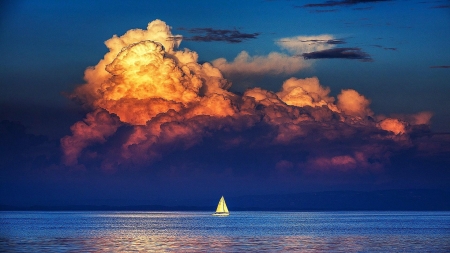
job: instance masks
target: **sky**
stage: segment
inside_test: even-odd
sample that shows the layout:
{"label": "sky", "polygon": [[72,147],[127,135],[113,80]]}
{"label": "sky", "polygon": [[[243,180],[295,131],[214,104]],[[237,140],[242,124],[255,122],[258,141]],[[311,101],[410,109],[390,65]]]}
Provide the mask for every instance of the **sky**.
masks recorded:
{"label": "sky", "polygon": [[224,195],[233,196],[329,191],[367,191],[399,189],[429,189],[450,190],[450,104],[447,100],[450,90],[450,1],[348,0],[168,1],[42,1],[2,1],[0,8],[0,139],[0,205],[82,205],[103,204],[114,205],[177,204]]}

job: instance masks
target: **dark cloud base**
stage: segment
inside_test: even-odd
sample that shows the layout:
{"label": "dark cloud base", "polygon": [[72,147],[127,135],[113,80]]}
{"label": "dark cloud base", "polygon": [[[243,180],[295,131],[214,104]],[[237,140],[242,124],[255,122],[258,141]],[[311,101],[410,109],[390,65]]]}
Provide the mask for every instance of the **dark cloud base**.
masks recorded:
{"label": "dark cloud base", "polygon": [[[448,169],[450,144],[449,135],[417,134],[411,136],[412,146],[408,148],[393,147],[388,150],[391,154],[390,161],[382,171],[359,170],[343,171],[310,171],[302,166],[316,150],[330,154],[360,146],[371,141],[360,139],[358,133],[353,139],[319,140],[314,132],[292,144],[266,144],[273,128],[263,123],[250,130],[240,132],[238,136],[231,130],[207,131],[199,143],[189,148],[178,145],[162,145],[157,148],[166,154],[154,163],[138,163],[131,161],[117,165],[117,171],[105,173],[100,167],[104,158],[115,154],[115,149],[132,130],[128,125],[121,126],[115,136],[105,143],[89,147],[80,159],[86,169],[69,168],[61,164],[61,151],[58,143],[41,136],[26,133],[26,128],[17,122],[1,121],[0,126],[0,160],[0,205],[9,206],[103,205],[115,206],[156,204],[167,205],[189,205],[191,199],[195,205],[204,206],[202,200],[211,198],[219,194],[237,197],[235,207],[251,208],[243,202],[257,203],[256,195],[271,194],[277,201],[273,202],[272,209],[295,208],[299,209],[350,210],[365,208],[372,210],[406,210],[442,210],[439,199],[448,196],[440,192],[438,196],[409,190],[393,192],[382,192],[367,193],[387,189],[432,189],[449,190],[450,170]],[[339,190],[340,193],[325,193],[312,204],[300,201],[294,208],[288,204],[290,200],[309,199],[309,193],[278,197],[273,194],[326,191]],[[404,199],[404,205],[383,205],[382,199]],[[341,205],[327,205],[327,199],[334,195],[342,200]],[[435,147],[428,154],[418,147]],[[386,140],[383,147],[395,146],[393,141]],[[369,163],[376,164],[380,157],[371,159]],[[315,132],[331,131],[326,127]],[[158,200],[158,196],[164,196],[166,202]],[[236,145],[235,139],[241,140],[242,144]],[[187,202],[181,203],[175,200],[181,198]],[[369,203],[367,199],[374,199],[379,201]],[[422,207],[416,203],[425,203]],[[341,190],[352,190],[345,193]]]}

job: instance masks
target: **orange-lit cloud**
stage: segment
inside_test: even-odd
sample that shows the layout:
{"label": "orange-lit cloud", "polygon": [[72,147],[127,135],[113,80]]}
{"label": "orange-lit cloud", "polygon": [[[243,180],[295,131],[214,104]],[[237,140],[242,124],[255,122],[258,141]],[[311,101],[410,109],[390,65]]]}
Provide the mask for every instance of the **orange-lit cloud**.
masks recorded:
{"label": "orange-lit cloud", "polygon": [[61,139],[61,143],[64,153],[64,163],[67,165],[73,165],[77,164],[77,159],[83,149],[92,144],[105,142],[108,137],[115,133],[115,132],[120,125],[119,121],[115,115],[112,115],[105,111],[100,109],[98,109],[86,115],[85,119],[74,124],[71,128],[72,136],[66,136]]}
{"label": "orange-lit cloud", "polygon": [[[204,140],[213,140],[215,148],[230,149],[279,148],[286,151],[302,153],[304,158],[294,155],[289,158],[278,157],[273,165],[276,170],[287,170],[306,167],[323,171],[333,170],[344,171],[378,169],[386,159],[389,149],[395,148],[400,149],[408,145],[408,124],[428,124],[431,114],[427,113],[398,117],[376,117],[369,107],[370,101],[353,89],[342,90],[336,99],[330,95],[330,89],[321,85],[317,77],[303,79],[289,78],[281,85],[280,91],[272,92],[258,87],[246,90],[242,95],[234,94],[228,90],[232,84],[223,77],[222,73],[240,72],[241,74],[294,73],[307,66],[302,59],[274,53],[266,57],[251,57],[243,51],[231,64],[221,58],[211,63],[198,64],[198,54],[188,49],[178,50],[182,37],[172,35],[170,28],[162,21],[156,20],[148,24],[147,30],[133,29],[121,36],[115,36],[105,43],[109,50],[96,66],[87,69],[85,73],[86,83],[75,90],[71,97],[93,110],[84,119],[71,126],[72,135],[60,139],[66,165],[75,165],[81,156],[86,158],[87,150],[93,145],[106,143],[111,136],[117,136],[111,147],[104,147],[107,151],[91,159],[99,159],[105,169],[111,171],[124,164],[146,164],[165,159],[167,155],[178,150],[188,150],[201,145]],[[402,138],[390,138],[400,134]]]}
{"label": "orange-lit cloud", "polygon": [[180,41],[174,40],[169,40],[168,38],[174,37],[170,31],[170,27],[160,20],[156,20],[149,23],[146,30],[136,29],[129,30],[123,35],[119,37],[115,35],[110,39],[105,42],[105,44],[109,50],[96,66],[86,69],[84,77],[87,82],[86,84],[78,87],[75,92],[74,98],[78,99],[85,103],[89,104],[93,102],[93,100],[100,98],[101,94],[98,92],[98,88],[107,80],[111,78],[111,74],[106,70],[106,65],[110,64],[116,57],[122,49],[132,44],[147,40],[157,41],[164,46],[166,52],[171,52],[179,46]]}
{"label": "orange-lit cloud", "polygon": [[375,150],[380,148],[378,147],[361,147],[361,149],[344,155],[339,155],[329,156],[320,155],[316,157],[310,157],[306,163],[299,164],[300,167],[305,167],[307,173],[324,173],[334,171],[346,173],[355,172],[364,173],[371,172],[380,173],[383,169],[383,162],[386,162],[384,156],[383,152],[380,150]]}
{"label": "orange-lit cloud", "polygon": [[398,120],[399,119],[387,118],[380,122],[379,124],[382,130],[390,131],[397,135],[405,133],[406,129],[404,128],[406,128],[405,124]]}
{"label": "orange-lit cloud", "polygon": [[362,117],[369,116],[373,115],[373,112],[369,109],[370,101],[356,91],[352,89],[342,90],[340,94],[337,96],[338,100],[337,104],[338,108],[342,110],[346,114],[352,116]]}
{"label": "orange-lit cloud", "polygon": [[402,120],[403,121],[407,122],[412,125],[429,125],[430,123],[430,121],[433,115],[433,113],[428,111],[423,111],[425,112],[420,112],[415,114],[403,115],[405,114],[400,114],[392,115],[395,117]]}
{"label": "orange-lit cloud", "polygon": [[303,79],[291,78],[287,80],[283,83],[282,90],[276,94],[280,99],[288,105],[292,105],[300,107],[308,106],[317,107],[325,106],[329,107],[333,111],[339,111],[333,103],[335,98],[327,96],[330,92],[330,88],[325,88],[320,85],[317,77]]}

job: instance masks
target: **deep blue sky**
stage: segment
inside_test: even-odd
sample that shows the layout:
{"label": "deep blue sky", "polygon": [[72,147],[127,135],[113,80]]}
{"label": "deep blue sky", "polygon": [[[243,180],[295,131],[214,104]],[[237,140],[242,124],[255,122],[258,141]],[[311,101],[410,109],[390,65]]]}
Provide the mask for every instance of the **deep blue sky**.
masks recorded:
{"label": "deep blue sky", "polygon": [[[0,112],[3,158],[0,203],[27,204],[39,202],[57,203],[67,195],[81,203],[88,199],[125,199],[136,196],[136,200],[159,199],[181,193],[192,196],[205,190],[200,185],[215,185],[209,181],[217,174],[224,178],[224,185],[235,184],[232,194],[268,193],[348,189],[367,190],[393,188],[448,188],[444,182],[450,178],[449,167],[450,95],[450,1],[397,0],[387,1],[308,0],[208,1],[42,1],[6,1],[1,3],[0,22]],[[75,88],[85,83],[83,75],[85,69],[98,63],[108,51],[104,43],[114,35],[120,36],[134,28],[144,29],[157,18],[172,27],[172,34],[184,36],[179,49],[187,48],[198,53],[200,64],[224,58],[230,63],[243,50],[251,56],[265,57],[274,52],[301,59],[308,53],[313,59],[303,60],[308,66],[286,73],[222,73],[233,83],[229,91],[241,94],[248,88],[258,87],[275,92],[280,91],[283,82],[291,77],[302,78],[317,77],[323,87],[329,87],[334,98],[344,89],[353,89],[371,101],[370,108],[376,116],[402,118],[421,112],[431,112],[433,116],[425,131],[430,139],[413,139],[423,133],[414,128],[398,147],[390,149],[388,140],[384,138],[377,151],[386,155],[367,158],[370,164],[381,164],[381,172],[315,174],[302,171],[295,178],[281,179],[272,169],[301,168],[320,153],[344,159],[347,154],[337,152],[351,146],[350,150],[367,147],[355,141],[364,130],[359,130],[355,140],[332,141],[333,148],[322,150],[327,144],[309,149],[306,145],[314,146],[314,139],[304,139],[293,146],[271,146],[267,149],[250,145],[223,151],[217,143],[226,138],[258,138],[270,132],[262,125],[234,135],[223,129],[215,130],[193,146],[171,146],[156,163],[123,165],[132,172],[120,169],[112,174],[100,169],[103,157],[93,161],[85,157],[109,152],[133,130],[131,126],[121,126],[116,134],[104,143],[91,144],[78,165],[85,165],[82,171],[63,165],[60,138],[72,135],[70,127],[93,110],[68,98]],[[285,38],[326,35],[337,41],[324,44],[332,51],[318,49],[294,52],[278,45]],[[211,41],[206,36],[207,29],[217,34],[219,30],[230,32]],[[354,58],[334,50],[340,48],[357,53]],[[232,41],[233,30],[242,41]],[[356,159],[356,152],[348,154]],[[272,186],[262,188],[261,183]],[[94,192],[93,197],[83,197]]]}

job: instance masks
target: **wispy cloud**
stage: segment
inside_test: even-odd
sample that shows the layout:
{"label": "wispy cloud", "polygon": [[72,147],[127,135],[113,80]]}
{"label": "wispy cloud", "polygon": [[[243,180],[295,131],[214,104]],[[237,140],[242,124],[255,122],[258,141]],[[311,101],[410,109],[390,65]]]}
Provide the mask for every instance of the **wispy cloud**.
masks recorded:
{"label": "wispy cloud", "polygon": [[[327,13],[336,12],[339,10],[337,9],[312,9],[308,12],[313,13]],[[306,8],[302,5],[294,5],[293,8]]]}
{"label": "wispy cloud", "polygon": [[354,59],[367,62],[374,60],[370,57],[370,55],[364,52],[359,48],[332,48],[334,49],[329,49],[318,51],[308,53],[304,53],[300,56],[302,56],[306,59]]}
{"label": "wispy cloud", "polygon": [[[344,40],[340,39],[327,39],[329,40],[323,39],[308,39],[300,40],[299,38],[299,42],[304,43],[316,43],[333,44],[345,44],[346,42]],[[280,40],[280,42],[287,42],[284,40]]]}
{"label": "wispy cloud", "polygon": [[441,65],[437,66],[430,66],[430,68],[437,68],[450,69],[450,65]]}
{"label": "wispy cloud", "polygon": [[327,44],[345,44],[346,42],[345,40],[341,39],[334,39],[326,41]]}
{"label": "wispy cloud", "polygon": [[307,36],[298,36],[292,37],[282,38],[276,41],[276,44],[282,48],[287,50],[295,54],[300,54],[314,51],[318,51],[332,48],[338,44],[345,44],[346,42],[342,39],[337,39],[332,35],[326,34],[321,35]]}
{"label": "wispy cloud", "polygon": [[369,10],[374,8],[371,6],[367,7],[361,7],[353,8],[353,10]]}
{"label": "wispy cloud", "polygon": [[393,47],[384,47],[380,45],[372,45],[372,46],[382,49],[386,50],[397,51],[397,48]]}
{"label": "wispy cloud", "polygon": [[339,10],[335,9],[327,9],[325,10],[313,10],[309,12],[321,13],[325,13],[336,12]]}
{"label": "wispy cloud", "polygon": [[184,37],[183,39],[185,40],[202,42],[206,42],[221,41],[231,43],[240,43],[246,40],[252,39],[256,39],[261,33],[243,33],[236,29],[216,29],[208,27],[206,28],[194,28],[190,29],[180,28],[180,30],[185,30],[191,34],[197,34],[190,37]]}
{"label": "wispy cloud", "polygon": [[431,8],[436,9],[443,9],[450,8],[450,4],[446,4],[442,5],[439,5],[431,7]]}
{"label": "wispy cloud", "polygon": [[325,7],[344,6],[350,6],[363,3],[386,2],[392,0],[342,0],[338,1],[333,0],[329,1],[326,1],[322,3],[314,3],[306,4],[301,7],[306,8],[315,8],[319,7],[321,8]]}

